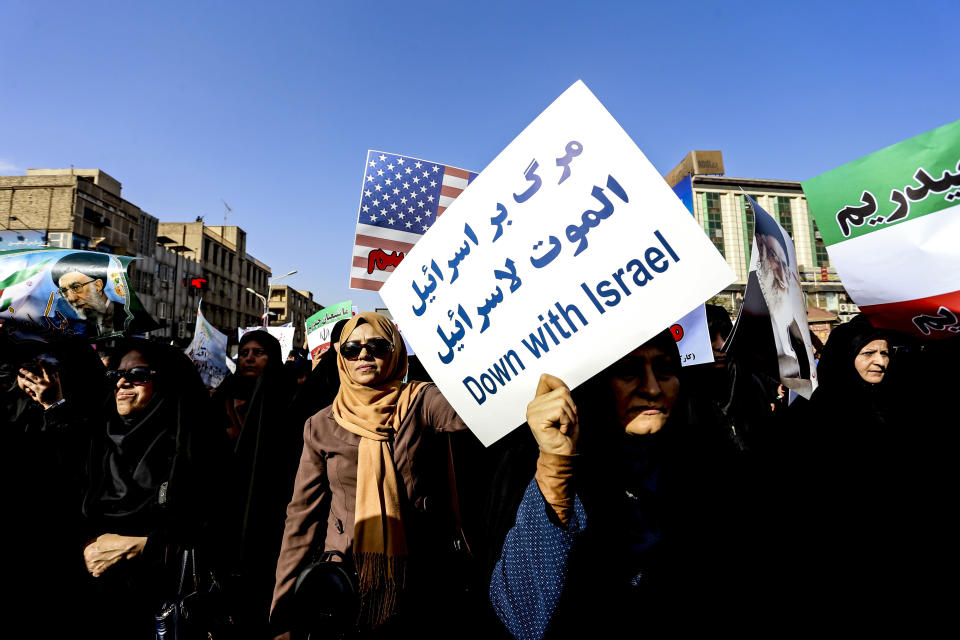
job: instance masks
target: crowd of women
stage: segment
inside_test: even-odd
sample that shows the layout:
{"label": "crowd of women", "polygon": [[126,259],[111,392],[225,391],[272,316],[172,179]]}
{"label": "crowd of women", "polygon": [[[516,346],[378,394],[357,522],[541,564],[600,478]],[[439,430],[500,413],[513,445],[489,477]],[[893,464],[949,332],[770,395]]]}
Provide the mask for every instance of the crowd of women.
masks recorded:
{"label": "crowd of women", "polygon": [[640,346],[623,344],[626,356],[575,390],[545,371],[527,408],[527,423],[485,450],[407,352],[394,324],[380,314],[364,312],[336,326],[329,350],[311,371],[281,352],[279,343],[265,331],[246,332],[239,343],[236,372],[215,389],[205,388],[192,364],[174,347],[138,338],[99,341],[26,339],[0,329],[0,398],[8,529],[17,539],[8,550],[17,616],[34,637],[183,638],[582,637],[620,632],[675,634],[686,628],[784,633],[799,628],[888,626],[906,620],[916,629],[935,623],[951,604],[953,589],[941,579],[956,567],[949,502],[956,484],[953,443],[957,342],[920,343],[873,328],[863,316],[835,328],[819,356],[820,386],[811,399],[788,402],[778,381],[719,349],[732,326],[726,312],[712,307],[709,315],[717,362],[683,369],[669,331]]}

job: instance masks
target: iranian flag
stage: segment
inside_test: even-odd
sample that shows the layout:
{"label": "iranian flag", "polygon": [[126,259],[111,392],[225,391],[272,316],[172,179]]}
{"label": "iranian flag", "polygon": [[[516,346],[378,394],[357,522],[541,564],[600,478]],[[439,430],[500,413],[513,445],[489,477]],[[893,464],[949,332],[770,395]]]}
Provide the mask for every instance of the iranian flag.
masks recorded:
{"label": "iranian flag", "polygon": [[929,338],[945,338],[960,334],[960,120],[881,150],[802,183],[802,187],[829,254],[850,296],[875,326]]}
{"label": "iranian flag", "polygon": [[0,261],[0,312],[8,311],[11,315],[15,312],[15,308],[19,306],[19,302],[29,297],[46,272],[50,262],[48,259],[32,265],[27,253],[9,252],[10,256]]}

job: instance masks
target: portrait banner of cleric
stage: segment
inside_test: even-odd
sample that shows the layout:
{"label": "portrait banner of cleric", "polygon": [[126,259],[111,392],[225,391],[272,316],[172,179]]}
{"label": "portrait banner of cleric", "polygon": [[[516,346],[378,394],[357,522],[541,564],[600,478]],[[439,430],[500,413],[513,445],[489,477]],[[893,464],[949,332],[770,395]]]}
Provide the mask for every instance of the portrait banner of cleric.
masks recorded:
{"label": "portrait banner of cleric", "polygon": [[110,254],[89,252],[73,252],[59,259],[51,268],[50,275],[58,294],[63,298],[82,321],[89,325],[92,334],[101,336],[122,332],[128,327],[128,320],[133,318],[128,301],[128,290],[125,271],[119,263],[113,264]]}
{"label": "portrait banner of cleric", "polygon": [[749,272],[742,306],[734,329],[728,343],[730,353],[753,361],[758,370],[777,372],[782,385],[808,399],[817,385],[817,380],[804,297],[801,289],[794,246],[790,237],[780,224],[747,195],[755,215],[755,225]]}

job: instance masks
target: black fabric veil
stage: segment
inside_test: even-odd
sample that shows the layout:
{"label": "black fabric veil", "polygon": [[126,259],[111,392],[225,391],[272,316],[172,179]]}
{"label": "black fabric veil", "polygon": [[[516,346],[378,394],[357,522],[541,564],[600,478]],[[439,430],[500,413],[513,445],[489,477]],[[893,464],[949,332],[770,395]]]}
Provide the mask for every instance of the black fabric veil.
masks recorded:
{"label": "black fabric veil", "polygon": [[200,478],[217,466],[215,435],[208,430],[209,420],[207,395],[199,374],[184,354],[174,348],[140,339],[129,338],[119,342],[110,363],[111,368],[117,368],[122,357],[132,351],[138,351],[156,373],[153,379],[154,394],[144,409],[122,417],[117,413],[112,387],[105,404],[106,428],[94,437],[91,459],[90,485],[83,504],[84,514],[96,531],[133,535],[150,535],[165,530],[178,519],[170,516],[181,511],[194,512],[201,494],[197,483],[207,484]]}

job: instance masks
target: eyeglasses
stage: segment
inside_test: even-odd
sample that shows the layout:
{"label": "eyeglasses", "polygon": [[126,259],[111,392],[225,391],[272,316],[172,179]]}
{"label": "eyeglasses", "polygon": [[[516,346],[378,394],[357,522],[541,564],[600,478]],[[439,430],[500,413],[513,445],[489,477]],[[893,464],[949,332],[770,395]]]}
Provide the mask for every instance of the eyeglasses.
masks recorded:
{"label": "eyeglasses", "polygon": [[340,347],[340,353],[345,359],[354,360],[358,358],[363,350],[366,349],[367,353],[373,357],[383,357],[389,354],[394,350],[394,346],[391,341],[383,338],[375,338],[363,343],[354,341],[343,343]]}
{"label": "eyeglasses", "polygon": [[112,369],[106,371],[106,378],[112,384],[116,385],[122,379],[134,385],[142,385],[150,382],[156,373],[156,371],[152,370],[148,367],[138,366],[128,370]]}
{"label": "eyeglasses", "polygon": [[101,278],[95,278],[83,283],[73,283],[65,287],[61,287],[57,289],[58,292],[61,296],[66,297],[68,290],[77,295],[81,293],[84,287],[100,279]]}
{"label": "eyeglasses", "polygon": [[266,350],[259,348],[247,348],[241,349],[238,353],[238,357],[247,357],[252,354],[255,357],[261,357],[266,354]]}

